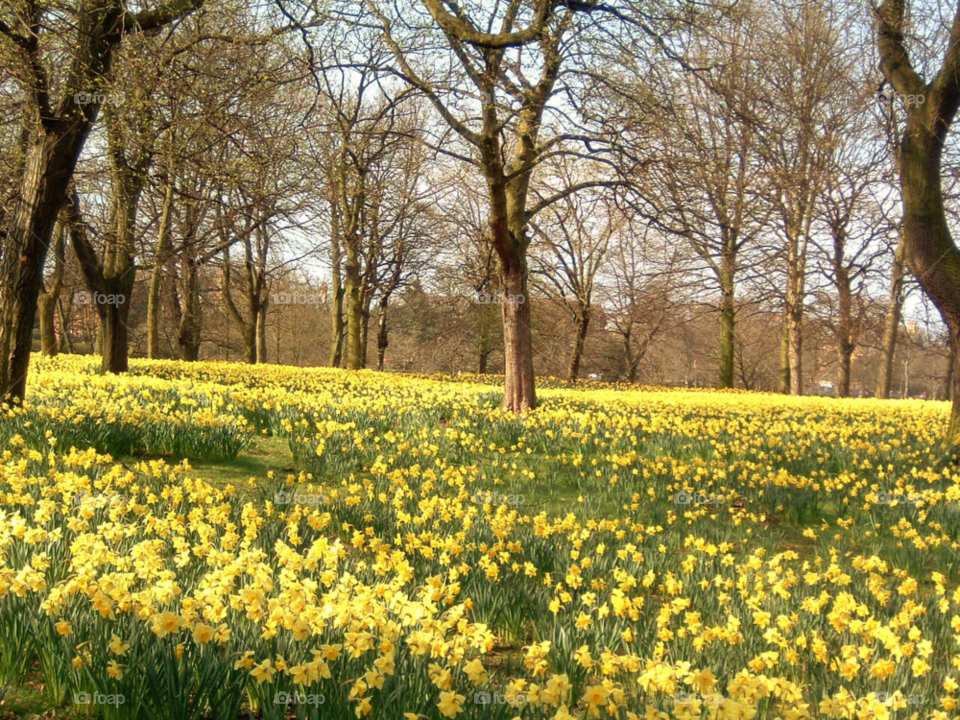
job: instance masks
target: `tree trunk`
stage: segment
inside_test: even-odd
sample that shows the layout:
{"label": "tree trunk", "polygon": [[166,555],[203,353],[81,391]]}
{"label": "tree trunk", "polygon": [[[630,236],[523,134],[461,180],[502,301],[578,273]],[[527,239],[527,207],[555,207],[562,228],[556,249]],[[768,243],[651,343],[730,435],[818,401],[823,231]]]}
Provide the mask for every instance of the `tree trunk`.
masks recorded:
{"label": "tree trunk", "polygon": [[626,372],[626,378],[628,383],[635,383],[639,361],[634,355],[632,344],[632,320],[630,327],[622,333],[623,353]]}
{"label": "tree trunk", "polygon": [[55,357],[58,353],[59,348],[56,334],[55,319],[56,299],[49,293],[42,293],[38,300],[38,312],[41,341],[41,356],[46,357]]}
{"label": "tree trunk", "polygon": [[160,357],[159,342],[159,314],[163,272],[163,267],[158,262],[152,270],[148,287],[146,331],[147,355],[148,359],[156,359]]}
{"label": "tree trunk", "polygon": [[4,245],[3,262],[3,281],[0,285],[0,398],[19,404],[24,399],[32,343],[33,325],[42,286],[44,264],[56,219],[63,205],[68,184],[92,121],[72,120],[73,127],[59,132],[37,129],[37,137],[27,146],[24,168]]}
{"label": "tree trunk", "polygon": [[528,299],[528,272],[525,255],[501,261],[500,278],[503,295],[502,310],[504,341],[504,360],[505,382],[502,408],[516,412],[525,411],[536,407],[536,399],[532,358],[531,315]]}
{"label": "tree trunk", "polygon": [[785,297],[786,310],[787,354],[789,369],[789,391],[791,395],[798,396],[803,395],[803,333],[805,286],[806,234],[800,229],[803,225],[799,224],[795,227],[787,229],[788,242],[787,265],[787,285]]}
{"label": "tree trunk", "polygon": [[948,344],[949,353],[947,359],[946,373],[944,379],[943,388],[940,399],[950,401],[953,399],[953,392],[954,376],[957,370],[957,357],[954,352],[952,347]]}
{"label": "tree trunk", "polygon": [[591,310],[589,306],[581,305],[575,323],[575,333],[574,344],[568,370],[568,380],[572,381],[576,381],[579,377],[580,368],[591,317]]}
{"label": "tree trunk", "polygon": [[802,299],[798,293],[793,293],[788,314],[788,339],[789,379],[790,395],[799,396],[804,394],[803,385],[802,359],[803,345],[803,310]]}
{"label": "tree trunk", "polygon": [[790,338],[788,315],[786,309],[782,318],[781,333],[780,363],[781,367],[780,392],[784,394],[789,394],[791,389]]}
{"label": "tree trunk", "polygon": [[330,293],[331,331],[330,362],[331,367],[341,367],[342,361],[344,334],[344,289],[342,279],[342,254],[340,216],[338,210],[337,200],[332,200],[331,205],[331,272]]}
{"label": "tree trunk", "polygon": [[366,369],[367,365],[368,341],[370,313],[368,308],[362,307],[361,310],[361,339],[360,343],[361,353],[361,367]]}
{"label": "tree trunk", "polygon": [[[937,111],[933,103],[927,111],[911,112],[900,147],[903,224],[904,261],[939,311],[949,330],[953,350],[960,348],[960,253],[953,241],[945,215],[940,179],[943,138],[930,134],[929,127],[941,127],[945,136],[946,130],[934,115]],[[954,395],[948,437],[955,445],[960,441],[960,401],[956,393],[960,377],[956,373],[953,379]]]}
{"label": "tree trunk", "polygon": [[67,308],[65,311],[62,295],[58,301],[58,316],[60,328],[60,342],[58,350],[70,354],[74,353],[73,345],[70,337],[68,319],[72,310],[72,297],[68,302]]}
{"label": "tree trunk", "polygon": [[106,283],[107,293],[107,301],[103,303],[103,311],[101,315],[102,339],[102,356],[101,373],[126,373],[129,367],[129,333],[128,322],[134,276],[132,269],[128,274],[119,278],[112,278]]}
{"label": "tree trunk", "polygon": [[[98,338],[101,357],[101,373],[123,373],[128,370],[129,360],[128,337],[128,321],[135,281],[134,250],[133,236],[139,202],[145,180],[145,169],[131,167],[115,154],[112,212],[110,230],[106,235],[102,262],[98,259],[94,249],[87,237],[81,214],[78,194],[73,192],[71,213],[75,229],[73,246],[100,321]],[[121,141],[111,136],[111,147],[119,153],[115,145]]]}
{"label": "tree trunk", "polygon": [[254,324],[245,324],[241,331],[244,344],[244,354],[243,359],[246,364],[256,364],[257,360],[257,352],[256,347],[257,343],[256,328]]}
{"label": "tree trunk", "polygon": [[195,363],[199,358],[200,340],[200,317],[198,269],[196,264],[187,258],[182,261],[181,295],[183,305],[178,330],[178,344],[181,359]]}
{"label": "tree trunk", "polygon": [[850,389],[852,354],[855,348],[851,340],[851,293],[848,276],[844,275],[842,281],[838,281],[838,310],[836,346],[838,361],[836,388],[836,396],[840,398],[849,397]]}
{"label": "tree trunk", "polygon": [[[536,407],[535,379],[533,366],[531,320],[531,305],[528,290],[529,271],[527,261],[528,246],[526,196],[529,180],[529,173],[505,182],[499,166],[500,158],[486,158],[484,164],[490,195],[489,216],[488,220],[490,236],[498,257],[503,331],[504,366],[504,395],[500,409],[521,413]],[[518,139],[519,155],[529,151],[529,138],[522,141]]]}
{"label": "tree trunk", "polygon": [[721,302],[719,323],[720,327],[719,360],[719,388],[734,388],[735,380],[734,374],[735,368],[735,334],[736,312],[732,279],[728,281],[724,280],[721,283]]}
{"label": "tree trunk", "polygon": [[484,334],[479,338],[479,342],[477,364],[477,373],[481,375],[486,374],[488,369],[488,359],[492,351],[488,344],[488,337]]}
{"label": "tree trunk", "polygon": [[902,311],[904,270],[903,259],[903,245],[900,241],[895,251],[891,266],[890,282],[881,348],[875,393],[876,397],[885,399],[890,397],[892,383],[894,363]]}
{"label": "tree trunk", "polygon": [[844,398],[849,397],[850,393],[851,371],[851,352],[853,349],[853,345],[838,340],[837,354],[838,352],[838,362],[836,396],[840,398]]}
{"label": "tree trunk", "polygon": [[719,325],[720,325],[719,350],[719,371],[718,383],[720,388],[733,388],[735,384],[735,341],[736,319],[735,292],[736,270],[736,234],[725,231],[723,239],[723,249],[718,274],[721,293]]}
{"label": "tree trunk", "polygon": [[[153,157],[150,151],[153,142],[140,137],[133,143],[134,161],[129,161],[127,155],[128,147],[119,128],[119,120],[114,106],[108,106],[105,114],[109,152],[113,174],[113,190],[111,228],[106,235],[101,270],[94,265],[82,268],[92,290],[91,273],[100,272],[99,282],[107,296],[101,316],[103,333],[101,373],[123,373],[129,369],[129,337],[128,320],[132,303],[132,294],[135,282],[135,230],[141,196]],[[80,265],[90,258],[84,253]],[[138,111],[143,112],[143,108],[138,106]]]}
{"label": "tree trunk", "polygon": [[148,290],[147,305],[147,357],[153,359],[158,358],[160,354],[159,322],[161,302],[161,292],[164,271],[172,252],[172,235],[171,231],[172,223],[174,188],[174,183],[169,177],[165,176],[165,188],[158,230],[158,236],[154,267],[151,274]]}
{"label": "tree trunk", "polygon": [[330,367],[341,367],[343,355],[344,335],[345,326],[343,309],[344,305],[344,289],[339,276],[340,267],[336,267],[336,285],[331,298],[331,334]]}
{"label": "tree trunk", "polygon": [[[72,201],[67,208],[73,248],[89,289],[88,297],[93,304],[98,317],[97,350],[101,355],[101,373],[122,373],[128,370],[128,334],[127,323],[135,277],[126,243],[132,227],[127,224],[135,213],[126,202],[129,196],[115,204],[111,235],[106,242],[104,264],[98,260],[95,250],[87,236],[86,227],[81,214],[79,195],[73,190]],[[122,193],[121,189],[115,189],[115,193]],[[124,267],[128,269],[124,272],[119,271]]]}
{"label": "tree trunk", "polygon": [[256,313],[256,354],[255,361],[262,364],[267,362],[267,352],[266,331],[268,302],[265,297],[260,303]]}
{"label": "tree trunk", "polygon": [[796,396],[804,395],[802,365],[803,335],[803,323],[802,312],[791,314],[789,340],[790,370],[790,394]]}
{"label": "tree trunk", "polygon": [[54,247],[55,266],[50,287],[40,294],[38,310],[41,340],[41,352],[44,357],[54,357],[59,353],[60,345],[55,324],[56,320],[56,310],[60,300],[60,296],[65,266],[65,228],[61,225],[58,230]]}
{"label": "tree trunk", "polygon": [[351,370],[358,370],[362,368],[362,322],[361,279],[358,243],[358,239],[350,239],[346,244],[346,253],[344,291],[346,326],[344,368]]}
{"label": "tree trunk", "polygon": [[[248,322],[239,311],[233,298],[231,282],[232,273],[229,249],[225,249],[223,259],[221,293],[229,315],[239,329],[243,343],[243,361],[248,364],[256,364],[258,353],[258,307],[251,293],[252,279],[250,275],[251,267],[249,259],[244,268],[245,274],[247,310],[250,316]],[[249,238],[247,238],[247,246],[249,249]]]}
{"label": "tree trunk", "polygon": [[385,352],[389,345],[387,315],[387,302],[382,298],[379,304],[378,321],[378,334],[377,338],[378,356],[377,370],[381,372],[384,370]]}

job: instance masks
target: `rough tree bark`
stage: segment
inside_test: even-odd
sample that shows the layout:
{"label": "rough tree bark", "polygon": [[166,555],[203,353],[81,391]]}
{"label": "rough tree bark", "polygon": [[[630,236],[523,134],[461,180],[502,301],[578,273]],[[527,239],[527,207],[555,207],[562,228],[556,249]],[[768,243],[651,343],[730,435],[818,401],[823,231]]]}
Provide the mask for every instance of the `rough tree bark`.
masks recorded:
{"label": "rough tree bark", "polygon": [[147,357],[153,359],[160,357],[159,320],[164,272],[172,256],[172,225],[175,184],[169,173],[165,173],[161,179],[164,191],[159,222],[154,265],[150,278],[147,301]]}
{"label": "rough tree bark", "polygon": [[876,397],[883,399],[889,398],[892,386],[894,363],[902,311],[904,269],[903,260],[902,243],[898,243],[891,265],[889,290],[881,343],[881,348],[875,393]]}
{"label": "rough tree bark", "polygon": [[832,260],[835,286],[838,294],[838,315],[836,323],[836,349],[838,365],[835,393],[837,397],[844,398],[849,396],[850,388],[852,355],[856,345],[852,341],[852,312],[853,294],[849,269],[845,261],[845,241],[844,230],[840,227],[833,227],[833,249]]}
{"label": "rough tree bark", "polygon": [[198,264],[193,258],[185,257],[181,261],[181,274],[179,285],[179,307],[180,307],[177,338],[180,358],[186,361],[194,362],[199,360],[200,342],[200,313]]}
{"label": "rough tree bark", "polygon": [[362,368],[362,315],[361,292],[361,274],[359,254],[359,237],[347,236],[345,240],[344,287],[344,299],[346,320],[344,358],[344,368],[351,370],[358,370]]}
{"label": "rough tree bark", "polygon": [[735,383],[735,348],[736,316],[735,293],[736,267],[736,240],[724,240],[724,251],[721,257],[718,277],[721,293],[719,325],[720,325],[719,353],[719,387],[724,388],[733,388]]}
{"label": "rough tree bark", "polygon": [[568,380],[575,381],[579,378],[579,374],[587,336],[591,320],[591,308],[580,303],[575,323],[575,334],[573,348],[568,369]]}
{"label": "rough tree bark", "polygon": [[[905,101],[906,119],[898,150],[903,211],[902,236],[904,262],[938,310],[950,333],[952,352],[960,350],[960,251],[955,244],[946,218],[941,181],[942,155],[950,128],[960,106],[960,6],[956,9],[942,65],[932,81],[926,83],[912,66],[905,45],[905,0],[884,0],[876,9],[880,66],[887,81]],[[952,378],[953,402],[947,438],[954,444],[960,443],[960,372]]]}
{"label": "rough tree bark", "polygon": [[54,271],[50,279],[50,285],[40,293],[38,310],[41,340],[41,354],[45,357],[54,357],[59,353],[60,345],[55,327],[56,315],[56,310],[59,304],[65,268],[65,226],[59,225],[53,250],[55,263]]}
{"label": "rough tree bark", "polygon": [[329,294],[331,318],[331,336],[330,363],[331,367],[340,367],[342,363],[344,332],[344,288],[342,280],[342,253],[339,214],[336,207],[336,203],[331,203],[332,214],[331,223],[331,285]]}

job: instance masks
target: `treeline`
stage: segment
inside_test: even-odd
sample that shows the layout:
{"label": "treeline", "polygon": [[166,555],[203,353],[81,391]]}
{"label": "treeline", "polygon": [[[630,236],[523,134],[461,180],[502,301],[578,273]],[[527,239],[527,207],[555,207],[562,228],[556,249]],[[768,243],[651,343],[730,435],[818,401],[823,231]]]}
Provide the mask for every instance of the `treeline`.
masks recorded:
{"label": "treeline", "polygon": [[[11,400],[23,399],[31,351],[100,353],[103,372],[125,372],[129,356],[203,358],[396,369],[504,373],[504,407],[518,411],[536,405],[536,374],[831,394],[953,396],[960,313],[950,314],[960,281],[950,229],[954,218],[953,146],[947,133],[960,98],[951,31],[917,17],[907,25],[903,3],[887,0],[872,12],[849,0],[745,2],[568,3],[516,0],[495,4],[286,0],[267,6],[239,0],[159,0],[134,12],[114,0],[58,3],[13,0],[0,10],[0,391]],[[929,38],[910,67],[903,46],[905,29]]]}

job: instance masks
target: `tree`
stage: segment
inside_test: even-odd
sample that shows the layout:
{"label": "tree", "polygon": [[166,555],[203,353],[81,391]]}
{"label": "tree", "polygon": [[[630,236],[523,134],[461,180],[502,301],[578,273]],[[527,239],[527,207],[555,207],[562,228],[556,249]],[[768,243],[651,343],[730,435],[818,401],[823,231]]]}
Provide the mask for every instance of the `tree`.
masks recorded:
{"label": "tree", "polygon": [[[425,94],[447,126],[467,148],[462,152],[450,149],[443,141],[432,143],[439,152],[474,165],[483,173],[487,190],[488,240],[498,256],[504,343],[504,409],[520,412],[536,406],[530,321],[528,249],[530,244],[529,221],[556,198],[547,198],[530,205],[530,189],[535,169],[545,158],[559,151],[567,137],[559,132],[544,138],[546,112],[565,67],[580,49],[577,40],[584,35],[577,22],[596,8],[590,3],[561,4],[542,0],[514,0],[484,8],[437,0],[421,0],[434,25],[426,29],[415,11],[405,12],[381,0],[364,0],[364,5],[381,27],[384,43],[393,54],[394,64],[387,70]],[[437,60],[438,42],[450,52],[446,59]],[[565,196],[579,188],[566,188],[561,194]]]}
{"label": "tree", "polygon": [[821,271],[832,287],[835,302],[827,303],[830,311],[825,320],[835,339],[837,362],[835,392],[838,397],[849,397],[851,380],[851,361],[858,344],[864,305],[863,301],[868,275],[885,250],[877,241],[889,233],[885,210],[888,200],[883,194],[884,179],[882,172],[885,150],[868,132],[866,98],[851,96],[850,112],[831,154],[824,167],[824,178],[819,210],[825,238],[813,237],[822,264]]}
{"label": "tree", "polygon": [[846,93],[853,50],[842,44],[837,28],[842,21],[837,8],[825,2],[806,3],[798,7],[777,1],[764,17],[764,62],[759,64],[762,109],[755,118],[763,161],[763,176],[768,188],[765,198],[769,204],[781,244],[773,253],[782,266],[785,283],[783,294],[783,391],[796,395],[804,394],[803,365],[803,327],[807,288],[808,250],[825,178],[824,170],[836,142],[849,99]]}
{"label": "tree", "polygon": [[375,265],[382,248],[380,221],[381,206],[393,180],[380,172],[404,142],[403,129],[398,126],[405,102],[412,94],[409,88],[389,93],[372,67],[378,65],[377,50],[363,44],[362,63],[349,63],[339,56],[342,28],[336,28],[316,52],[322,53],[330,49],[332,66],[319,79],[319,115],[314,152],[325,169],[326,195],[328,199],[330,237],[331,364],[354,370],[364,368],[371,285],[376,275]]}
{"label": "tree", "polygon": [[152,43],[146,43],[123,59],[134,67],[127,72],[139,74],[140,78],[124,101],[107,103],[104,112],[112,180],[111,207],[108,226],[103,235],[102,255],[98,258],[92,245],[83,244],[88,237],[85,233],[77,236],[79,243],[74,248],[99,318],[101,362],[101,373],[122,373],[128,370],[128,321],[135,279],[136,228],[141,197],[146,186],[148,173],[153,161],[154,149],[162,131],[157,125],[150,99],[158,81],[157,70],[147,70],[164,65],[145,61],[152,48]]}
{"label": "tree", "polygon": [[[89,0],[71,3],[71,12],[64,13],[38,0],[15,0],[0,10],[0,38],[8,71],[23,91],[23,163],[17,179],[18,193],[4,231],[6,236],[0,287],[0,394],[9,401],[22,402],[25,394],[33,327],[42,281],[44,265],[57,217],[67,201],[67,190],[83,146],[104,100],[111,101],[109,81],[113,53],[127,35],[160,29],[201,5],[204,0],[165,0],[152,8],[130,13],[119,0]],[[59,47],[59,52],[47,52],[50,42]]]}
{"label": "tree", "polygon": [[[548,281],[544,285],[548,295],[556,299],[570,314],[573,322],[574,334],[567,371],[567,379],[574,381],[578,379],[587,336],[594,313],[594,293],[598,274],[604,265],[612,238],[620,232],[625,222],[624,214],[616,208],[614,201],[596,189],[567,196],[542,212],[539,219],[530,222],[544,250],[534,257],[534,273]],[[569,175],[572,168],[562,166],[555,171],[562,176],[559,183],[561,187],[569,187],[578,181]]]}
{"label": "tree", "polygon": [[641,234],[633,223],[619,226],[610,251],[610,278],[605,293],[613,331],[620,339],[623,375],[628,382],[636,382],[639,367],[656,339],[679,323],[672,296],[677,290],[679,271],[684,255],[667,240],[667,236],[649,227]]}
{"label": "tree", "polygon": [[440,291],[451,298],[464,298],[472,344],[475,350],[475,370],[479,375],[488,373],[490,357],[503,346],[497,332],[500,322],[498,306],[488,300],[499,296],[496,253],[488,240],[487,226],[486,195],[482,185],[482,177],[473,166],[459,164],[447,168],[439,184],[442,190],[437,202],[438,225],[434,232],[439,258],[434,269]]}
{"label": "tree", "polygon": [[747,39],[755,30],[756,13],[748,7],[743,14],[730,19],[716,36],[699,39],[690,59],[706,69],[666,79],[664,96],[670,98],[667,117],[658,133],[666,136],[649,171],[639,181],[647,208],[640,213],[663,231],[685,240],[708,271],[708,276],[717,292],[719,387],[734,387],[738,282],[746,250],[751,249],[765,225],[764,209],[758,200],[763,182],[760,167],[759,143],[755,123],[761,100],[757,87],[755,51],[748,46]]}
{"label": "tree", "polygon": [[53,249],[54,253],[54,267],[49,279],[49,285],[45,282],[39,298],[38,310],[41,341],[41,354],[46,357],[56,356],[60,350],[60,340],[58,340],[55,325],[56,310],[59,303],[66,263],[65,252],[65,245],[66,229],[61,221],[57,227]]}
{"label": "tree", "polygon": [[[884,0],[873,8],[877,19],[877,43],[883,75],[905,107],[905,124],[897,150],[903,210],[902,239],[904,262],[935,306],[949,329],[953,354],[960,352],[960,251],[955,243],[945,215],[941,173],[941,164],[946,140],[960,105],[960,7],[956,10],[940,65],[929,82],[915,68],[906,47],[906,0]],[[953,373],[953,402],[948,437],[955,445],[960,439],[960,375]]]}

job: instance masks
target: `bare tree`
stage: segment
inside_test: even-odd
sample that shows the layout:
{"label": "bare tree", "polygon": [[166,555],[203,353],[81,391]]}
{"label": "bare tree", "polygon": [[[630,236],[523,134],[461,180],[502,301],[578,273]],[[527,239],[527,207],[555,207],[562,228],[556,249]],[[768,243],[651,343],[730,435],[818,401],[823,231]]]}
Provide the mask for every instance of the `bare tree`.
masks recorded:
{"label": "bare tree", "polygon": [[668,236],[650,228],[641,234],[633,223],[619,226],[610,250],[610,279],[604,293],[611,329],[620,339],[624,377],[629,382],[636,382],[639,367],[657,338],[678,325],[679,317],[673,297],[678,288],[679,270],[684,264],[684,254],[668,240]]}
{"label": "bare tree", "polygon": [[[542,283],[547,295],[558,301],[571,317],[574,333],[567,373],[568,380],[578,380],[587,336],[594,313],[594,293],[598,274],[605,263],[611,239],[620,232],[626,220],[612,198],[608,198],[598,190],[586,191],[565,197],[542,212],[538,220],[530,221],[543,249],[534,254],[533,266],[535,277],[545,278],[547,282]],[[558,185],[566,188],[580,181],[571,175],[576,171],[566,162],[553,171],[561,176]]]}
{"label": "bare tree", "polygon": [[685,240],[708,270],[707,276],[717,291],[715,304],[719,320],[719,386],[733,388],[736,338],[737,290],[745,254],[757,241],[769,212],[757,199],[764,184],[760,171],[760,147],[755,123],[761,101],[756,74],[756,49],[749,46],[748,38],[755,32],[759,14],[749,8],[728,20],[715,35],[695,39],[696,45],[687,55],[705,69],[665,80],[663,95],[669,99],[661,131],[665,138],[650,169],[638,182],[642,188],[641,214],[662,230]]}
{"label": "bare tree", "polygon": [[[427,96],[449,130],[462,142],[464,151],[445,142],[443,134],[433,143],[437,150],[481,169],[486,183],[488,212],[488,240],[498,256],[502,303],[505,378],[503,408],[519,412],[536,406],[530,323],[528,249],[530,244],[529,221],[558,197],[547,197],[535,203],[529,202],[533,174],[542,160],[559,151],[570,137],[553,131],[544,120],[565,68],[582,49],[577,41],[585,35],[579,21],[601,7],[582,3],[562,5],[544,0],[514,0],[484,8],[434,0],[420,0],[433,25],[427,28],[414,8],[404,9],[381,0],[364,0],[364,5],[378,24],[395,63],[388,70]],[[450,52],[441,62],[436,56],[438,43]],[[562,190],[559,195],[566,196],[590,183]],[[612,12],[607,16],[621,18],[624,14]]]}
{"label": "bare tree", "polygon": [[[131,13],[117,0],[94,0],[70,3],[72,11],[65,13],[37,0],[20,0],[4,5],[0,13],[0,41],[11,50],[0,57],[11,59],[6,69],[21,86],[24,97],[23,137],[24,161],[17,180],[18,192],[5,228],[6,241],[0,295],[0,395],[16,403],[24,398],[31,345],[32,328],[41,288],[44,264],[56,219],[67,198],[67,190],[83,146],[104,100],[111,100],[109,81],[113,53],[128,34],[160,29],[201,5],[204,0],[166,0],[151,8]],[[63,52],[47,52],[50,43],[58,44]]]}
{"label": "bare tree", "polygon": [[[890,233],[886,210],[889,203],[887,187],[882,171],[886,161],[884,148],[876,134],[869,135],[870,124],[864,120],[870,117],[866,102],[873,99],[872,95],[864,97],[862,90],[859,98],[851,92],[850,113],[824,169],[824,178],[819,210],[826,238],[815,234],[812,240],[822,261],[821,271],[831,287],[835,300],[826,304],[830,311],[824,321],[833,333],[836,345],[837,368],[835,392],[838,397],[847,397],[850,392],[852,356],[858,346],[865,305],[863,301],[869,274],[886,249],[881,241]],[[860,88],[868,88],[867,83],[861,83]]]}
{"label": "bare tree", "polygon": [[766,195],[782,244],[774,251],[783,268],[785,283],[782,306],[784,311],[782,389],[797,396],[804,393],[803,362],[804,309],[807,298],[808,249],[825,178],[824,168],[829,161],[849,101],[844,91],[848,87],[853,51],[842,43],[836,28],[843,19],[837,7],[822,1],[798,5],[776,2],[765,16],[764,54],[768,61],[760,65],[763,108],[757,119],[765,179],[770,190]]}

